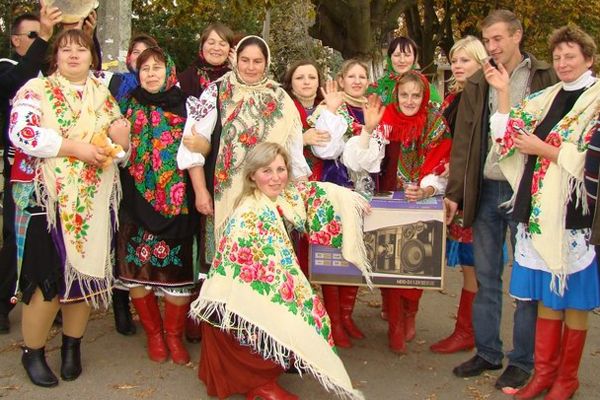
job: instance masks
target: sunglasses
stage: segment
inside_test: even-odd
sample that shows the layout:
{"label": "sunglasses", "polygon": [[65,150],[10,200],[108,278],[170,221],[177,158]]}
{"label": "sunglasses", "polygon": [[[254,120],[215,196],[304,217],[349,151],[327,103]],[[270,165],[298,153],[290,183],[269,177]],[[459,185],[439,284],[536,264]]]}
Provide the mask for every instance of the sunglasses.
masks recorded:
{"label": "sunglasses", "polygon": [[31,39],[35,39],[39,37],[39,33],[35,31],[28,31],[30,32],[20,33],[14,34],[17,36],[26,36]]}

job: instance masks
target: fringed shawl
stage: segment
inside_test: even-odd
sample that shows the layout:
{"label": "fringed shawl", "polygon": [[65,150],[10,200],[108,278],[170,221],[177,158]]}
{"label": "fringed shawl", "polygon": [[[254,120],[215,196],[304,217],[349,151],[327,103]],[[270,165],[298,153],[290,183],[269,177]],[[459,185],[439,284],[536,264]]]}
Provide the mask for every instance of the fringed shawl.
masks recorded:
{"label": "fringed shawl", "polygon": [[[585,196],[583,177],[583,169],[587,145],[598,123],[598,114],[600,110],[600,80],[586,90],[578,99],[573,107],[549,133],[545,142],[561,149],[556,163],[538,156],[535,166],[532,185],[531,213],[528,225],[534,247],[546,264],[553,276],[551,289],[563,295],[566,285],[566,275],[568,275],[567,248],[565,229],[567,205],[573,192],[583,207],[584,212],[588,212]],[[512,138],[519,134],[518,129],[522,129],[531,134],[546,115],[555,97],[562,88],[562,82],[533,94],[516,107],[512,109],[504,137],[496,143],[500,158],[499,166],[516,194],[525,167],[526,156],[517,151]],[[508,205],[513,206],[514,194]]]}
{"label": "fringed shawl", "polygon": [[296,108],[291,98],[276,82],[266,79],[255,85],[248,85],[239,80],[235,72],[230,72],[224,76],[219,88],[219,99],[222,127],[219,150],[216,160],[214,179],[215,222],[215,236],[218,240],[226,219],[233,211],[235,200],[240,196],[242,185],[242,171],[247,153],[257,144],[263,142],[273,142],[287,147],[288,140],[293,133],[302,131],[300,119]]}
{"label": "fringed shawl", "polygon": [[362,210],[366,203],[359,194],[332,184],[315,182],[291,184],[274,202],[259,192],[244,199],[228,220],[210,271],[197,300],[192,303],[190,313],[195,317],[212,324],[233,335],[237,340],[250,346],[253,351],[287,368],[291,360],[301,373],[310,372],[326,389],[353,399],[363,399],[362,393],[354,389],[335,348],[331,333],[331,323],[323,304],[300,269],[283,218],[301,231],[307,231],[311,242],[341,248],[344,258],[358,266],[368,279],[369,267],[362,237]]}
{"label": "fringed shawl", "polygon": [[[117,169],[114,164],[98,168],[72,157],[55,157],[37,160],[38,168],[35,184],[38,201],[46,208],[49,228],[57,228],[60,232],[65,253],[65,277],[67,293],[75,280],[79,281],[83,294],[96,306],[100,304],[107,305],[112,279],[111,245],[113,228],[112,217],[116,215],[121,192]],[[82,92],[77,91],[67,79],[56,73],[48,77],[31,80],[22,90],[31,90],[41,95],[42,114],[40,126],[53,129],[65,138],[89,143],[95,134],[106,133],[110,124],[121,115],[118,107],[106,87],[94,78],[88,76]],[[102,298],[87,295],[102,292]]]}

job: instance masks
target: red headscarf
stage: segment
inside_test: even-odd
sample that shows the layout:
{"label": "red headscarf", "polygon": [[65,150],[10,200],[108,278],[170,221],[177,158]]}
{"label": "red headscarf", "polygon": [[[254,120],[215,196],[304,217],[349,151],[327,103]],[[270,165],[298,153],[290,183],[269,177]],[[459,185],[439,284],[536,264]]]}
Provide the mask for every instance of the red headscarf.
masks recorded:
{"label": "red headscarf", "polygon": [[398,179],[400,171],[405,171],[407,180],[420,180],[425,176],[443,171],[444,164],[448,161],[451,143],[449,132],[442,115],[436,110],[431,108],[429,103],[430,95],[430,88],[429,83],[425,76],[415,71],[411,71],[406,74],[415,74],[423,81],[423,98],[419,109],[415,115],[407,116],[400,111],[397,100],[398,84],[395,89],[396,100],[388,105],[385,110],[380,125],[388,125],[387,131],[389,143],[386,147],[386,151],[380,184],[380,190],[399,190]]}
{"label": "red headscarf", "polygon": [[394,89],[394,101],[387,105],[380,124],[386,124],[392,127],[387,140],[391,142],[411,143],[421,136],[425,127],[427,120],[428,108],[430,97],[430,86],[426,77],[420,73],[415,71],[410,71],[402,75],[403,76],[410,74],[418,76],[421,80],[423,84],[423,98],[419,109],[415,115],[411,116],[407,116],[403,114],[399,107],[397,94],[399,85],[397,83]]}

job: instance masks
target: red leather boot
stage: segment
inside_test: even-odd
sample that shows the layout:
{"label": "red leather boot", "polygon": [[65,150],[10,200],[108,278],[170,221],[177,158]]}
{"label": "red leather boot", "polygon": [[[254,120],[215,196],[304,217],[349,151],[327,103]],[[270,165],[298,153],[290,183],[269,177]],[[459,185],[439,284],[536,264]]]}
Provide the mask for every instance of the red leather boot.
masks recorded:
{"label": "red leather boot", "polygon": [[139,316],[140,321],[147,335],[147,340],[148,354],[150,359],[157,362],[163,362],[167,360],[168,352],[163,336],[162,327],[162,321],[156,297],[153,292],[149,292],[147,295],[141,298],[133,298],[132,302]]}
{"label": "red leather boot", "polygon": [[349,348],[353,346],[343,327],[341,318],[340,297],[339,292],[340,286],[330,285],[322,285],[323,302],[331,321],[332,336],[336,346],[343,348]]}
{"label": "red leather boot", "polygon": [[405,316],[404,303],[399,289],[382,288],[382,293],[387,297],[388,311],[388,340],[390,349],[394,352],[404,354],[407,352],[405,338]]}
{"label": "red leather boot", "polygon": [[570,399],[579,387],[578,374],[579,367],[587,334],[587,330],[576,330],[570,328],[565,324],[562,342],[560,361],[558,369],[558,375],[549,392],[544,398],[546,400],[565,400]]}
{"label": "red leather boot", "polygon": [[563,324],[561,320],[554,320],[538,318],[536,324],[535,346],[534,361],[535,361],[533,377],[528,384],[517,392],[514,397],[519,400],[526,400],[535,398],[544,391],[551,387],[557,376],[560,358],[560,351],[562,331]]}
{"label": "red leather boot", "polygon": [[472,323],[472,305],[476,293],[463,289],[461,295],[454,332],[450,336],[435,343],[430,346],[431,352],[448,354],[457,352],[474,348],[474,333]]}
{"label": "red leather boot", "polygon": [[341,314],[342,324],[348,334],[355,339],[363,339],[366,337],[355,324],[352,318],[352,315],[358,290],[358,286],[339,286]]}
{"label": "red leather boot", "polygon": [[278,385],[276,381],[272,381],[257,388],[250,390],[246,395],[246,400],[254,400],[258,399],[265,400],[298,400],[297,396],[287,391]]}
{"label": "red leather boot", "polygon": [[187,314],[190,304],[178,305],[173,304],[168,301],[165,301],[165,339],[167,347],[171,353],[171,357],[174,363],[184,365],[190,361],[190,356],[182,341],[183,336],[183,332]]}
{"label": "red leather boot", "polygon": [[423,292],[423,290],[419,289],[400,289],[403,297],[404,302],[405,318],[405,327],[404,325],[405,332],[405,340],[408,342],[412,341],[416,335],[416,316],[418,311],[420,299]]}

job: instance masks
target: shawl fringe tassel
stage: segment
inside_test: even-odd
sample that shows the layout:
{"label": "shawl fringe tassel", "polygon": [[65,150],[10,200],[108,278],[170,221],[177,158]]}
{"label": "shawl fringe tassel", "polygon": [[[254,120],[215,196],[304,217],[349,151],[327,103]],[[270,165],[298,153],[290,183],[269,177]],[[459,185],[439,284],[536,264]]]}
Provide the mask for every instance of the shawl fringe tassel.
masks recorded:
{"label": "shawl fringe tassel", "polygon": [[[298,355],[277,341],[258,326],[244,319],[227,309],[225,303],[213,302],[199,299],[192,303],[189,315],[198,322],[202,321],[210,324],[235,337],[238,342],[247,344],[255,353],[259,354],[265,359],[271,360],[285,369],[290,367],[289,359],[294,356],[293,366],[299,371],[300,376],[305,373],[309,373],[329,392],[333,393],[340,398],[345,398],[353,400],[364,400],[364,396],[358,389],[349,390],[343,387],[321,372],[313,365],[302,359]],[[216,315],[221,324],[215,324],[212,320]]]}

